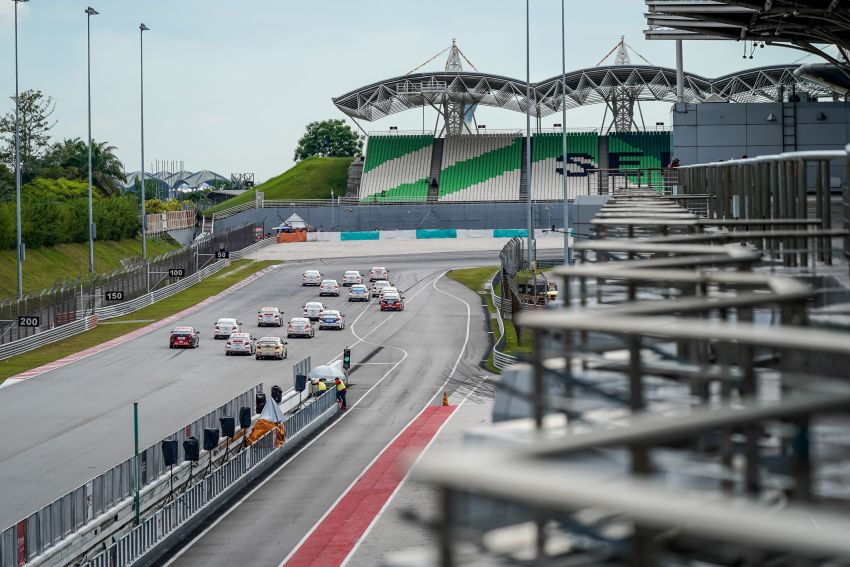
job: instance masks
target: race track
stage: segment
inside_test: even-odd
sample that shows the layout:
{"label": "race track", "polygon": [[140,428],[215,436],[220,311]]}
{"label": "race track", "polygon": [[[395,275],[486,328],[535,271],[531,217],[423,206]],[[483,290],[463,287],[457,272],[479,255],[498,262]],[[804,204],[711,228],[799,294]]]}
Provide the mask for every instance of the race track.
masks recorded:
{"label": "race track", "polygon": [[[327,434],[268,483],[274,497],[238,509],[219,525],[230,535],[236,530],[227,523],[249,513],[252,524],[266,520],[276,525],[272,539],[269,533],[239,534],[238,541],[253,546],[252,565],[277,564],[374,456],[431,399],[456,363],[458,380],[482,373],[476,366],[486,348],[483,316],[476,296],[452,280],[437,277],[447,269],[498,263],[496,253],[478,253],[292,262],[179,321],[201,329],[201,347],[194,350],[168,350],[169,329],[161,329],[76,362],[35,377],[0,392],[0,424],[7,433],[0,449],[0,486],[16,488],[4,491],[0,508],[0,526],[8,526],[129,457],[133,447],[132,402],[140,403],[141,445],[148,446],[261,381],[267,392],[274,383],[287,390],[291,386],[292,364],[310,355],[314,365],[338,358],[345,346],[352,346],[353,371],[348,400],[353,409]],[[317,299],[317,288],[301,288],[301,272],[310,266],[321,270],[326,276],[339,278],[346,269],[368,270],[373,264],[389,266],[393,281],[406,297],[407,307],[402,313],[381,313],[375,304],[348,303],[344,297],[323,299],[326,305],[346,313],[347,328],[343,331],[317,331],[314,339],[289,339],[289,358],[284,361],[257,361],[252,357],[225,357],[224,342],[211,340],[212,323],[219,317],[236,316],[255,336],[285,334],[285,328],[256,328],[256,309],[264,305],[280,306],[287,318],[300,315],[304,302]],[[223,549],[233,549],[235,538],[214,536],[197,544],[179,558],[180,564],[235,565],[237,554],[225,557]],[[469,348],[463,349],[468,325],[472,330]]]}

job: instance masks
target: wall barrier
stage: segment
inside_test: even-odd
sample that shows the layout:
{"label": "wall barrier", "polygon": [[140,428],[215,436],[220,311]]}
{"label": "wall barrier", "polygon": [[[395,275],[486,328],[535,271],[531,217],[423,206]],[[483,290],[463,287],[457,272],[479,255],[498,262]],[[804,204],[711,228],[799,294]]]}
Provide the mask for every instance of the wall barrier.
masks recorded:
{"label": "wall barrier", "polygon": [[[118,465],[94,478],[0,532],[0,567],[14,567],[28,563],[45,554],[55,557],[62,554],[68,547],[85,546],[87,540],[78,533],[102,515],[106,514],[132,497],[135,480],[134,457],[130,457]],[[165,439],[177,439],[179,463],[183,461],[183,449],[182,442],[191,436],[201,439],[204,428],[218,427],[220,418],[226,415],[237,416],[241,406],[253,407],[256,393],[262,389],[259,384],[185,426]],[[140,451],[141,467],[141,487],[145,488],[163,479],[167,472],[161,455],[160,441]]]}
{"label": "wall barrier", "polygon": [[361,232],[339,232],[341,242],[342,241],[348,241],[371,240],[380,240],[380,231],[363,231]]}
{"label": "wall barrier", "polygon": [[[416,230],[387,230],[332,232],[307,232],[305,240],[300,237],[296,238],[278,238],[278,242],[325,242],[348,241],[385,240],[420,240],[443,239],[507,239],[517,237],[526,238],[528,231],[524,229],[418,229]],[[563,233],[544,229],[534,229],[535,239],[563,238]]]}

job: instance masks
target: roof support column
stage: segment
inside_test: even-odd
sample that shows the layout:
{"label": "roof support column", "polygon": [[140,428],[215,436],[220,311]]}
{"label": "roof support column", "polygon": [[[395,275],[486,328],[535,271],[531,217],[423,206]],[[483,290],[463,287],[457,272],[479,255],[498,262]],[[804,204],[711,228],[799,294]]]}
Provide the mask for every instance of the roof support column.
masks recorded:
{"label": "roof support column", "polygon": [[676,82],[677,102],[681,103],[684,102],[683,65],[683,43],[681,39],[677,39],[675,43],[676,45]]}

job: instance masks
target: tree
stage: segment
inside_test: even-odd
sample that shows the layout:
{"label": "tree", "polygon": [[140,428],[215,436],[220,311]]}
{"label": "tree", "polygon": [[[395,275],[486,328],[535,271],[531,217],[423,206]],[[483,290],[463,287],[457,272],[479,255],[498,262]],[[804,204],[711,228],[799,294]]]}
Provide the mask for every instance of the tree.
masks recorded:
{"label": "tree", "polygon": [[[21,170],[23,181],[27,182],[33,178],[35,169],[38,161],[49,147],[50,141],[50,131],[56,123],[51,117],[55,109],[55,104],[53,98],[45,95],[39,90],[28,90],[20,93],[20,136]],[[12,110],[0,118],[0,161],[8,165],[14,172],[15,158],[15,137],[16,125],[14,107]],[[10,97],[14,104],[15,96]]]}
{"label": "tree", "polygon": [[[87,181],[88,177],[88,148],[85,142],[79,138],[64,140],[53,145],[42,161],[41,167],[38,174],[45,177],[75,179]],[[105,142],[98,143],[93,140],[92,147],[92,171],[93,185],[102,195],[110,195],[118,192],[119,188],[118,182],[126,180],[123,165],[114,153],[116,148]]]}
{"label": "tree", "polygon": [[0,164],[0,202],[15,199],[15,180],[14,175],[11,170],[1,163]]}
{"label": "tree", "polygon": [[342,119],[330,119],[311,123],[306,126],[306,132],[300,139],[294,153],[294,161],[299,161],[311,156],[334,157],[354,157],[361,153],[363,145],[363,139]]}

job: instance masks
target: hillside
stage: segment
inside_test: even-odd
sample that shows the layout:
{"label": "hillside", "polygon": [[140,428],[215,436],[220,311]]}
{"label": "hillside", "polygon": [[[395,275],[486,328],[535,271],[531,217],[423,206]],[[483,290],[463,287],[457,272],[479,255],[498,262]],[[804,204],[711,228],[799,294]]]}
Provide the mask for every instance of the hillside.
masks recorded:
{"label": "hillside", "polygon": [[[73,279],[88,272],[88,243],[70,243],[26,250],[23,279],[25,292],[38,291],[50,287],[59,279]],[[106,273],[122,267],[121,260],[141,256],[141,240],[138,238],[115,241],[95,241],[95,272]],[[15,250],[0,250],[0,298],[9,298],[17,295],[17,271]],[[179,248],[178,244],[161,239],[149,238],[147,242],[148,256],[152,257]]]}
{"label": "hillside", "polygon": [[205,210],[204,214],[208,216],[213,212],[255,200],[255,191],[261,191],[265,193],[265,199],[330,199],[332,195],[341,196],[345,194],[348,175],[348,168],[354,158],[334,158],[312,157],[304,160],[283,173],[230,200]]}

